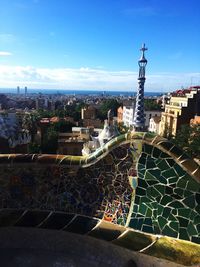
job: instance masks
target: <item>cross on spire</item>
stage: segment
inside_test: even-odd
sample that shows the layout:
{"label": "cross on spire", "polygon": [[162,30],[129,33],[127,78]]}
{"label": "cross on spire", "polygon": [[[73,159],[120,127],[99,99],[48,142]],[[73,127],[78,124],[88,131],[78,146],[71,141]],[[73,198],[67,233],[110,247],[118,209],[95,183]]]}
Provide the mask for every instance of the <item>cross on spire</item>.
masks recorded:
{"label": "cross on spire", "polygon": [[146,48],[145,46],[145,42],[140,50],[141,52],[142,50],[144,54],[144,51],[148,50],[147,46]]}

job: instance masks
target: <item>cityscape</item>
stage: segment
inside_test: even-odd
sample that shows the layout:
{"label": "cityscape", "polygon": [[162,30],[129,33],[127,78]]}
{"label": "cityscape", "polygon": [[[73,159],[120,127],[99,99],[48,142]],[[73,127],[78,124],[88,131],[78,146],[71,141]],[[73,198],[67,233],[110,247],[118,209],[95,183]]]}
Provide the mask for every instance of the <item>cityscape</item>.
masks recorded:
{"label": "cityscape", "polygon": [[[175,0],[173,6],[166,1],[160,4],[157,0],[147,1],[101,1],[77,0],[73,2],[60,0],[47,3],[41,0],[13,0],[9,3],[2,1],[4,26],[0,30],[0,203],[0,261],[3,266],[36,267],[43,266],[70,266],[74,267],[85,266],[148,266],[173,266],[200,266],[200,105],[199,38],[198,32],[200,5],[197,0],[183,1]],[[12,19],[7,17],[8,13],[12,15]]]}

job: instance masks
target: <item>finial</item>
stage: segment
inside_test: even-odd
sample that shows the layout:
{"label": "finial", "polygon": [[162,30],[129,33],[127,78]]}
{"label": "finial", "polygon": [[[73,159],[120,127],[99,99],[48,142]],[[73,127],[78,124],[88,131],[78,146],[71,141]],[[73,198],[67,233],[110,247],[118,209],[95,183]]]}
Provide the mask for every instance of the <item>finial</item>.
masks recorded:
{"label": "finial", "polygon": [[143,52],[149,49],[146,47],[145,48],[145,43],[143,43],[142,48],[141,47],[140,51],[144,51]]}

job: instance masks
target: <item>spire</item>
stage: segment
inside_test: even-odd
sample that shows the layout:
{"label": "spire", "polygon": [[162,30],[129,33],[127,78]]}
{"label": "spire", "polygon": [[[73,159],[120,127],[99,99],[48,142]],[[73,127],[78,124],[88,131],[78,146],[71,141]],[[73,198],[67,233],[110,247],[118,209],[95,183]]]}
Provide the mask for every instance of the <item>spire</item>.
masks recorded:
{"label": "spire", "polygon": [[134,116],[133,125],[136,131],[143,131],[145,126],[144,107],[144,91],[145,75],[145,68],[147,64],[147,61],[145,57],[145,52],[147,49],[145,46],[145,44],[143,44],[142,48],[139,50],[143,52],[142,53],[141,57],[138,62],[139,68],[138,87],[136,101],[135,111]]}

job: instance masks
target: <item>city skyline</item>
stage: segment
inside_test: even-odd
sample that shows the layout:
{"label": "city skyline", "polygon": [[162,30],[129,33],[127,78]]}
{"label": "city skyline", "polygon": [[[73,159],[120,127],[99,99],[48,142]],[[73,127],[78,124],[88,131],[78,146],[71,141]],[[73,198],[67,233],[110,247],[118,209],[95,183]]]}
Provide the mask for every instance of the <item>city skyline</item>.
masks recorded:
{"label": "city skyline", "polygon": [[193,0],[189,2],[176,0],[171,5],[168,0],[160,2],[156,0],[131,1],[91,1],[87,0],[63,1],[28,0],[16,0],[8,1],[0,0],[1,8],[0,15],[3,23],[0,27],[0,87],[13,88],[17,86],[42,89],[77,89],[120,90],[130,91],[137,88],[138,68],[137,62],[140,56],[140,46],[144,41],[149,49],[146,55],[148,62],[145,91],[168,91],[192,85],[200,84],[200,64],[198,59],[200,55],[198,46],[200,39],[198,32],[200,21],[199,17],[200,5],[199,1]]}

